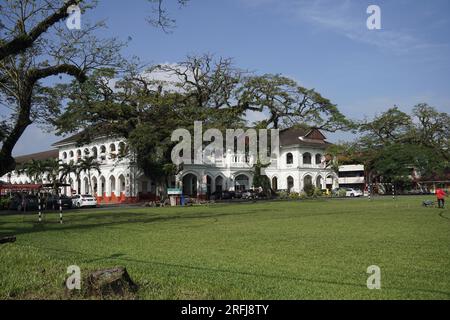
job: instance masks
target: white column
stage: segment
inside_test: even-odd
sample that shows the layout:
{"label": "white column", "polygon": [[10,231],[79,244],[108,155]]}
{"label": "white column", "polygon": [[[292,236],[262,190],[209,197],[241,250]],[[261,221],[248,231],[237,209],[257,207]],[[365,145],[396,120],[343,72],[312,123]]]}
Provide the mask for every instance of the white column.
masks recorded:
{"label": "white column", "polygon": [[[115,194],[118,198],[120,195],[121,185],[121,181],[120,177],[117,177],[116,181],[115,182]],[[117,146],[116,147],[117,149]]]}
{"label": "white column", "polygon": [[102,178],[98,177],[97,182],[97,196],[102,197],[103,195],[102,184],[101,179]]}
{"label": "white column", "polygon": [[81,194],[87,194],[85,179],[85,177],[81,178]]}
{"label": "white column", "polygon": [[106,178],[105,179],[105,193],[107,197],[111,196],[111,181],[110,177]]}

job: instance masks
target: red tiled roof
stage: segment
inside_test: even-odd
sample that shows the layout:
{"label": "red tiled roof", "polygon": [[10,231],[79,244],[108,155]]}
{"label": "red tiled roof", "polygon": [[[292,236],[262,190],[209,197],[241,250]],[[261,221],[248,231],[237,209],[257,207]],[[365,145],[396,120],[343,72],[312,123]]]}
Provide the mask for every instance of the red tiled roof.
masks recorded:
{"label": "red tiled roof", "polygon": [[294,128],[287,128],[289,129],[280,130],[280,146],[296,145],[315,146],[326,147],[332,143],[327,142],[325,137],[320,130],[313,128],[314,129]]}

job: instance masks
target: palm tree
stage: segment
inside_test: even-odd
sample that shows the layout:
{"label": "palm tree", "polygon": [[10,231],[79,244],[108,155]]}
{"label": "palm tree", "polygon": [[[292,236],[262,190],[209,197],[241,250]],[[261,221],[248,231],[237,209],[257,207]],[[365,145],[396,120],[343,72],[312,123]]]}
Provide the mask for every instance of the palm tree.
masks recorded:
{"label": "palm tree", "polygon": [[91,172],[92,170],[97,171],[100,175],[101,171],[100,168],[100,164],[95,157],[88,157],[81,160],[80,161],[77,165],[78,166],[77,175],[79,176],[81,172],[87,173],[88,177],[89,189],[89,194],[91,194],[92,190]]}
{"label": "palm tree", "polygon": [[25,173],[30,179],[33,183],[42,183],[42,178],[47,169],[47,166],[46,161],[32,159],[32,160],[24,164],[18,171],[20,173]]}
{"label": "palm tree", "polygon": [[46,172],[48,173],[49,181],[53,186],[54,190],[58,193],[59,184],[63,181],[60,177],[60,169],[62,164],[61,160],[54,158],[56,159],[47,159],[45,162]]}
{"label": "palm tree", "polygon": [[66,163],[62,162],[59,169],[60,175],[60,182],[63,183],[67,182],[66,180],[72,173],[75,174],[77,181],[79,181],[79,167],[72,159],[70,162]]}
{"label": "palm tree", "polygon": [[72,161],[71,161],[67,163],[61,163],[59,170],[60,172],[60,181],[63,182],[65,181],[67,177],[69,177],[71,173],[74,173],[77,177],[78,178],[78,165],[76,164]]}

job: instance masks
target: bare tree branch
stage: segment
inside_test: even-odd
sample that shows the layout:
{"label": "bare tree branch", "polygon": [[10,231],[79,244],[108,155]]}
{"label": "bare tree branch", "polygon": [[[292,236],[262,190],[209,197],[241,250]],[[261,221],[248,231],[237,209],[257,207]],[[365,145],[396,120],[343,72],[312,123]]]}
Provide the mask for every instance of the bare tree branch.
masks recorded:
{"label": "bare tree branch", "polygon": [[[84,0],[66,0],[62,6],[55,12],[37,24],[30,32],[26,33],[25,29],[22,26],[22,32],[13,39],[5,43],[0,45],[0,61],[9,56],[14,55],[22,52],[33,45],[36,40],[52,26],[59,21],[68,17],[68,8],[73,5],[77,5]],[[27,18],[23,12],[21,22],[25,21]]]}

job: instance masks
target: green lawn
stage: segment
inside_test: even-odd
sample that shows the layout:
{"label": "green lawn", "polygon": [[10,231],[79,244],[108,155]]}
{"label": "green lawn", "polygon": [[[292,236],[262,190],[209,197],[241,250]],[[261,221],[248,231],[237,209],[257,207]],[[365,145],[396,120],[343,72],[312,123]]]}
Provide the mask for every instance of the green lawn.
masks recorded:
{"label": "green lawn", "polygon": [[[131,276],[140,286],[137,297],[143,299],[450,299],[450,209],[421,208],[422,197],[405,197],[394,201],[390,198],[376,199],[370,203],[367,199],[349,200],[324,200],[293,202],[264,202],[253,204],[216,205],[184,208],[147,208],[99,210],[65,214],[65,224],[59,225],[57,214],[47,214],[43,225],[38,225],[36,215],[0,216],[0,235],[17,234],[17,243],[0,245],[0,299],[19,298],[65,298],[63,284],[68,265],[78,265],[84,273],[90,270],[121,265],[127,268]],[[370,264],[381,267],[381,290],[370,290],[366,288],[367,268]]]}

